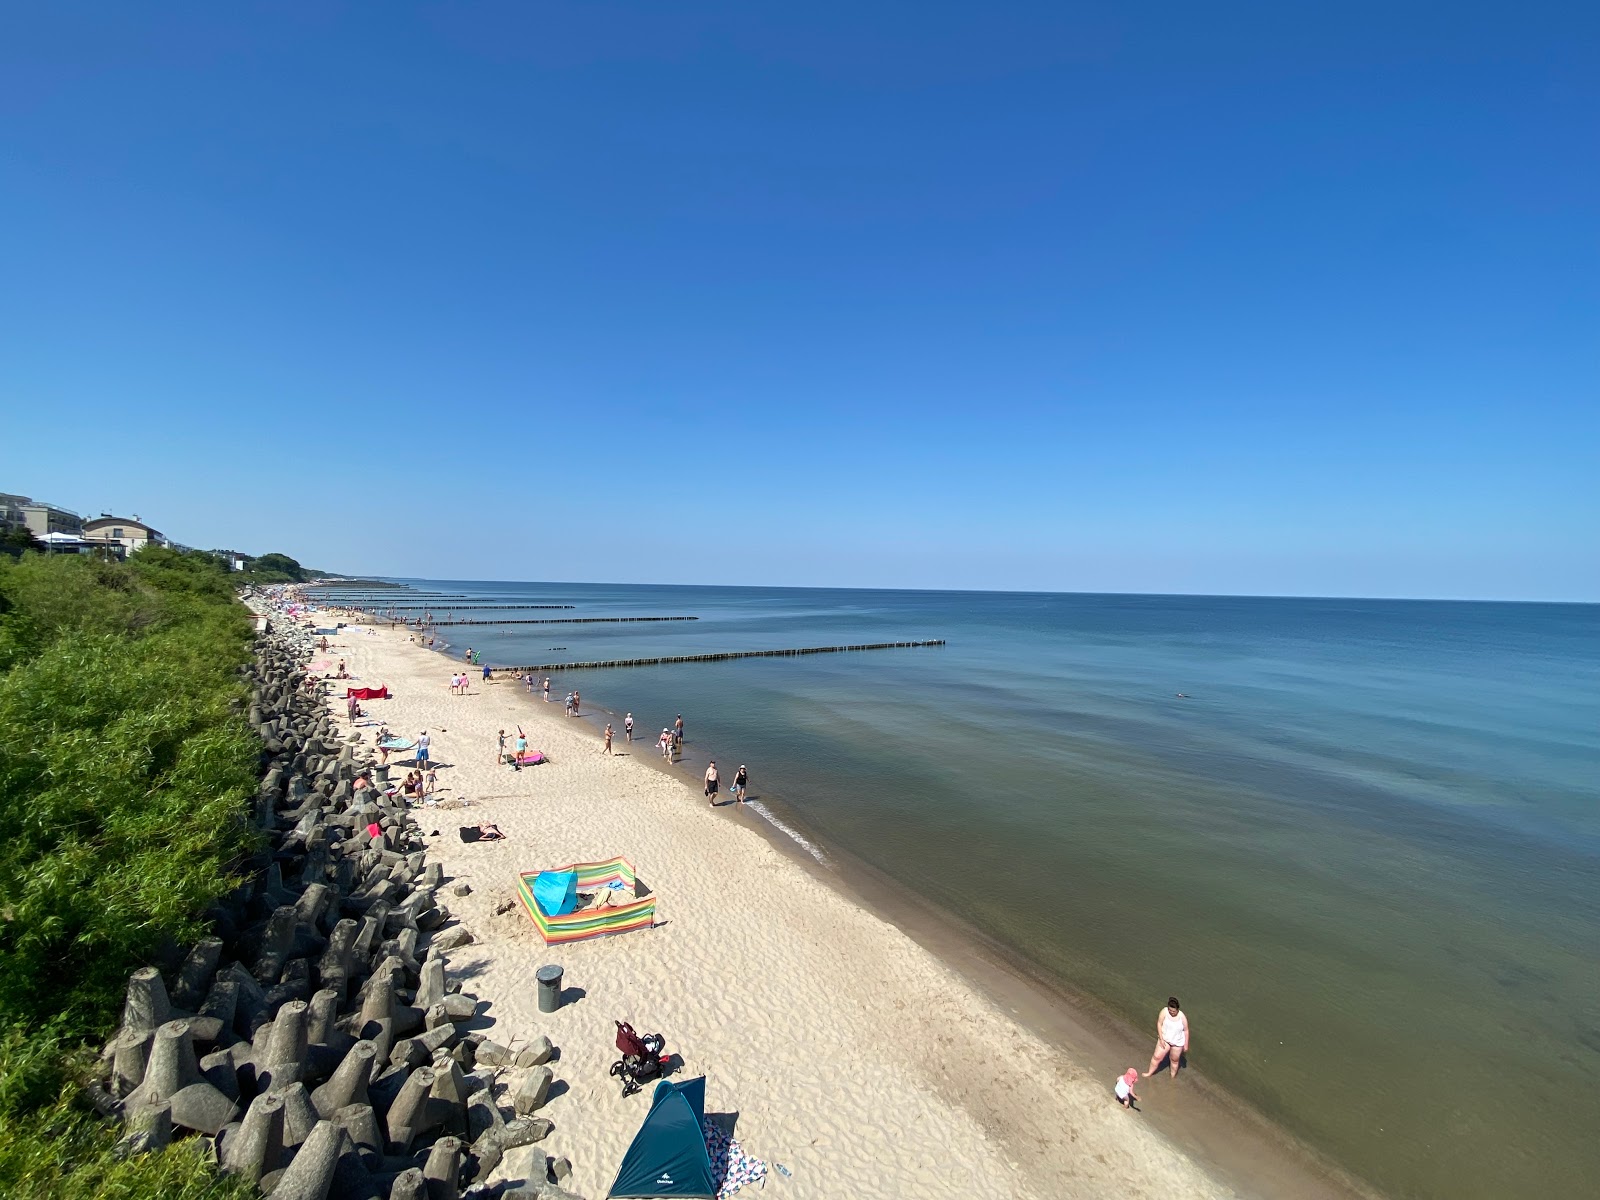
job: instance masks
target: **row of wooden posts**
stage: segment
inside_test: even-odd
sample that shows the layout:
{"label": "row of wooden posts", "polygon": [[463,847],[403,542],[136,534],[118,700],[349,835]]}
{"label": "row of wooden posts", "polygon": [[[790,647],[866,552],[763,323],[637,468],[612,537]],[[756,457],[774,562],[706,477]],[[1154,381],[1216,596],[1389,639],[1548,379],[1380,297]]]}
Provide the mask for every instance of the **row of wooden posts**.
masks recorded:
{"label": "row of wooden posts", "polygon": [[907,641],[784,649],[725,652],[583,662],[551,663],[490,669],[492,675],[514,675],[524,673],[630,667],[768,657],[779,657],[842,652],[942,646],[946,644],[944,638],[919,641]]}

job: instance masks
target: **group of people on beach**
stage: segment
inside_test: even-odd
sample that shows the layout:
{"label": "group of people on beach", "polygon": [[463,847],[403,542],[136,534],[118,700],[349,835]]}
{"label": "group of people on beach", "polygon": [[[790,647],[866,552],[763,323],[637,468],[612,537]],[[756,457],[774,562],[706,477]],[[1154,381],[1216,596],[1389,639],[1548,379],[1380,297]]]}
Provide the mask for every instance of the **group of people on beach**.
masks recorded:
{"label": "group of people on beach", "polygon": [[1188,1050],[1192,1047],[1192,1039],[1187,1015],[1183,1012],[1178,997],[1171,996],[1164,1007],[1158,1011],[1156,1025],[1157,1043],[1147,1070],[1142,1073],[1135,1067],[1128,1068],[1117,1080],[1114,1086],[1114,1095],[1122,1106],[1130,1109],[1139,1098],[1134,1088],[1140,1078],[1149,1078],[1156,1074],[1163,1065],[1170,1065],[1170,1074],[1175,1080]]}
{"label": "group of people on beach", "polygon": [[[709,764],[704,777],[704,793],[711,807],[716,807],[720,778],[716,763],[713,759]],[[737,804],[745,804],[748,781],[748,771],[746,765],[740,765],[730,789],[730,793]]]}

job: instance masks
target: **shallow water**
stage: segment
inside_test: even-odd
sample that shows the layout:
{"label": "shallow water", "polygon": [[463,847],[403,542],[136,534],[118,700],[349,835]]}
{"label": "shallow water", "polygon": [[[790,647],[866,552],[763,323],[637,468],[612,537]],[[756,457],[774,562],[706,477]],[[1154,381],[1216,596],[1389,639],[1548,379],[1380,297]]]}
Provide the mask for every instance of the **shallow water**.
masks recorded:
{"label": "shallow water", "polygon": [[551,677],[556,698],[576,685],[590,704],[634,712],[643,745],[682,712],[692,749],[718,755],[725,780],[748,762],[755,795],[807,838],[846,849],[1144,1028],[1169,992],[1180,995],[1195,1027],[1194,1065],[1333,1158],[1395,1196],[1491,1197],[1588,1192],[1600,1174],[1600,888],[1600,607],[1470,603],[709,588],[411,581],[419,588],[501,602],[574,603],[573,615],[699,615],[694,623],[452,627],[439,633],[501,665],[945,637],[947,647],[564,673]]}

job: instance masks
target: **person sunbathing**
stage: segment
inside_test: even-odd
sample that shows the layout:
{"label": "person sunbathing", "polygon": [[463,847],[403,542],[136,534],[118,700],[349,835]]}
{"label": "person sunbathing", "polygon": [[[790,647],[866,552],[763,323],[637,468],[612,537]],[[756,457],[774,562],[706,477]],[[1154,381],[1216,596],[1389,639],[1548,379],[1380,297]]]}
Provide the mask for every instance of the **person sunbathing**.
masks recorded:
{"label": "person sunbathing", "polygon": [[479,825],[480,840],[502,840],[506,837],[496,824],[486,822]]}

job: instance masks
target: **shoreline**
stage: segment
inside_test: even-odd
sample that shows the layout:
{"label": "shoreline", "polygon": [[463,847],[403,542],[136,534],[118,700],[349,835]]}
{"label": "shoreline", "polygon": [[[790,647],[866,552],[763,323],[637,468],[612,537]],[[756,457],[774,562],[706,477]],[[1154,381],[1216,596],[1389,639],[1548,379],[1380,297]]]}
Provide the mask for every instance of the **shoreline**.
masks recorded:
{"label": "shoreline", "polygon": [[[716,815],[753,833],[788,862],[864,916],[883,922],[960,981],[971,997],[1013,1028],[1009,1036],[1036,1039],[1035,1050],[1058,1077],[1094,1087],[1116,1073],[1115,1063],[1143,1064],[1149,1055],[1149,1039],[1094,1001],[1043,975],[1016,954],[836,847],[826,847],[827,864],[816,860],[794,833],[772,823],[778,814],[747,821],[723,807]],[[1187,1070],[1175,1088],[1165,1076],[1144,1081],[1140,1136],[1153,1136],[1207,1180],[1176,1192],[1168,1179],[1159,1194],[1266,1196],[1296,1195],[1315,1200],[1370,1199],[1379,1195],[1228,1092]],[[609,717],[620,726],[620,717],[602,705],[592,707],[579,731],[558,720],[538,694],[503,676],[487,689],[475,671],[473,687],[557,730],[567,727],[599,753],[598,728]],[[1053,1175],[1049,1159],[1065,1146],[1028,1146],[1024,1127],[956,1092],[946,1098],[973,1117],[1001,1143],[1011,1161],[1030,1163],[1029,1174]],[[660,762],[652,742],[639,740],[632,757],[643,757],[658,779],[671,780],[674,791],[699,803],[694,769],[681,773]],[[413,652],[430,652],[397,636],[415,633],[375,620],[370,627]],[[442,644],[429,654],[456,670],[463,664]],[[1069,1181],[1059,1179],[1041,1194],[1068,1194],[1049,1190]]]}
{"label": "shoreline", "polygon": [[[850,902],[889,922],[1028,1031],[1058,1052],[1067,1068],[1083,1062],[1120,1061],[1143,1065],[1149,1057],[1153,1035],[1145,1035],[1091,996],[1049,976],[1012,949],[814,832],[795,813],[772,813],[764,805],[747,825],[800,868]],[[1141,1110],[1160,1134],[1241,1196],[1264,1200],[1291,1195],[1300,1200],[1384,1200],[1383,1194],[1319,1153],[1234,1094],[1185,1067],[1182,1092],[1172,1108]],[[694,792],[706,762],[717,759],[720,751],[689,743],[671,766],[666,765],[649,742],[635,742],[648,748],[642,763]],[[581,718],[598,742],[607,717],[615,721],[620,739],[622,713],[593,701]],[[493,675],[496,685],[520,689],[511,677]],[[1167,1083],[1164,1073],[1143,1082],[1142,1087]],[[544,707],[538,693],[519,692],[525,699]],[[459,662],[436,648],[446,662]],[[728,819],[739,819],[736,806]]]}

